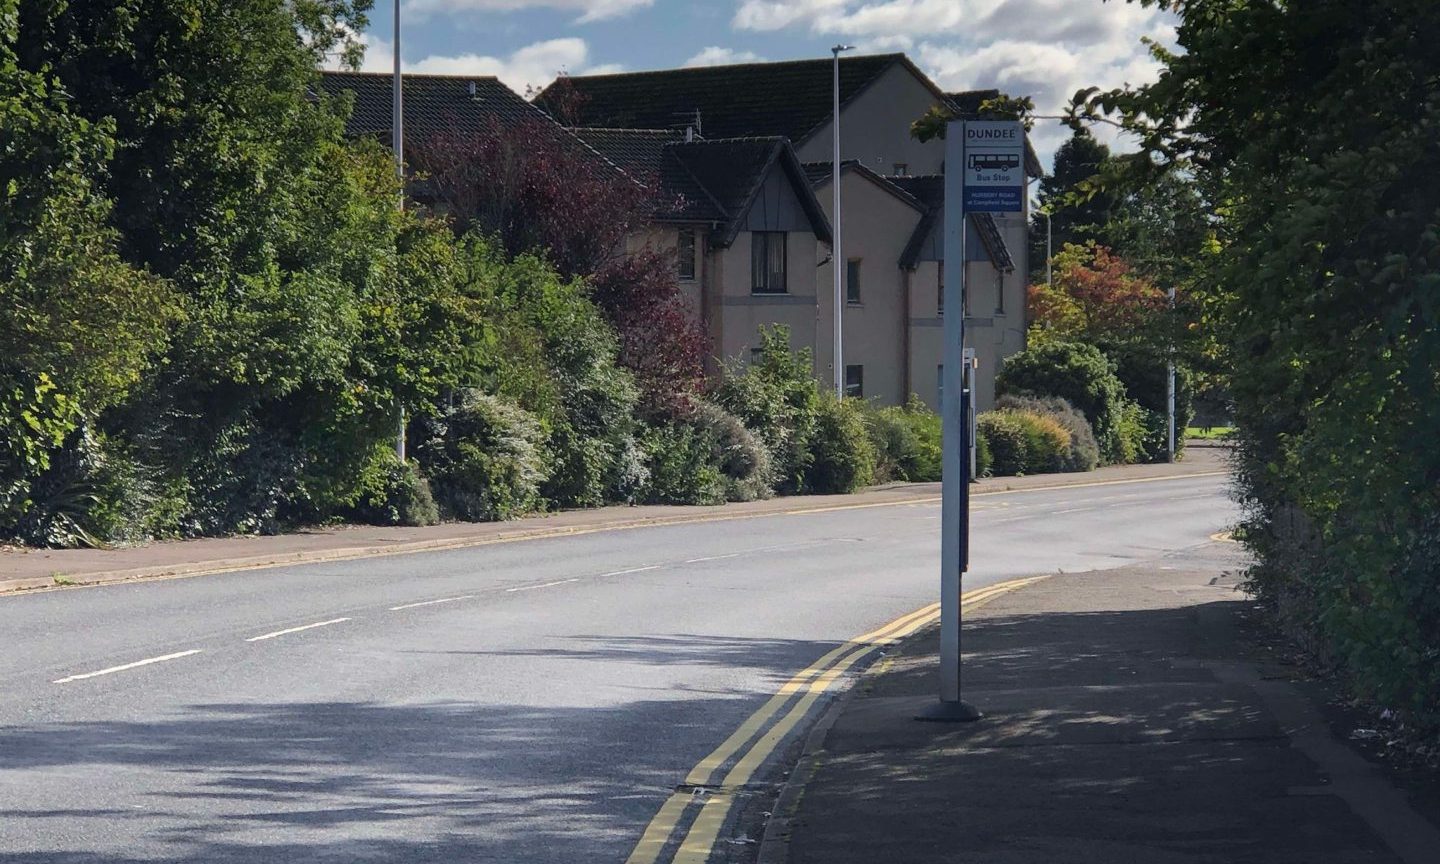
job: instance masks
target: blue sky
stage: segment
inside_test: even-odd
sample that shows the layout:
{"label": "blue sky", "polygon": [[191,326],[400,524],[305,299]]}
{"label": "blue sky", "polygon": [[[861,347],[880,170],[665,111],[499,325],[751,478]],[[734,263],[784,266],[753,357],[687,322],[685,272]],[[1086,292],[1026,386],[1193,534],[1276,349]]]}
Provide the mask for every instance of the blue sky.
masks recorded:
{"label": "blue sky", "polygon": [[[408,71],[496,75],[519,92],[548,83],[561,71],[577,74],[650,69],[709,63],[824,57],[836,42],[855,44],[863,52],[903,51],[946,90],[998,87],[1015,95],[1032,95],[1042,113],[1056,113],[1076,89],[1092,84],[1108,86],[1152,81],[1156,69],[1140,39],[1146,37],[1168,42],[1173,39],[1173,19],[1166,13],[1112,0],[696,0],[402,0],[404,65]],[[389,70],[394,0],[377,0],[364,39],[368,46],[365,69]],[[1067,134],[1055,124],[1041,124],[1033,137],[1044,159]]]}

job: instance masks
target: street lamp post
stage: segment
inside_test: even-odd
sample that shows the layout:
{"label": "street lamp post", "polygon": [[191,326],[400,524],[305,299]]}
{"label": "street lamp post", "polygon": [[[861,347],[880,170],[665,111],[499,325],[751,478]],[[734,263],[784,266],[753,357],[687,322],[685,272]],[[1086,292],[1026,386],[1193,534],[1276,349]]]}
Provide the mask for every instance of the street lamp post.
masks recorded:
{"label": "street lamp post", "polygon": [[[397,175],[401,184],[398,207],[404,209],[404,148],[403,125],[403,97],[401,55],[401,15],[400,0],[394,0],[393,76],[392,115],[392,147]],[[406,458],[406,415],[403,403],[398,408],[397,434],[395,445],[396,456],[403,463]]]}
{"label": "street lamp post", "polygon": [[835,390],[837,398],[845,397],[845,372],[843,364],[843,332],[842,321],[844,306],[844,261],[842,253],[841,226],[841,164],[839,58],[841,52],[851,50],[853,46],[837,45],[832,48],[833,62],[833,148],[832,171],[833,203],[833,243],[832,266],[834,277],[833,361]]}

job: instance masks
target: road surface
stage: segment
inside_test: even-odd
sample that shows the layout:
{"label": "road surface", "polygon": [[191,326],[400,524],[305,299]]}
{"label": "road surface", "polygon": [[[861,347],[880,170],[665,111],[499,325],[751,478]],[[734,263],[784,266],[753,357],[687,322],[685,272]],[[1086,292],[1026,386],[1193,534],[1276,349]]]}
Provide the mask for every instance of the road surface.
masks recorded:
{"label": "road surface", "polygon": [[[12,864],[123,864],[164,861],[621,862],[689,770],[741,725],[790,676],[849,639],[933,602],[938,597],[938,502],[616,531],[443,552],[0,597],[0,860]],[[1204,542],[1236,520],[1223,476],[988,495],[974,499],[975,536],[967,591],[1019,576],[1112,567],[1154,560]],[[784,752],[758,768],[758,789],[784,778]],[[731,843],[724,856],[744,858],[746,846]],[[721,836],[762,830],[742,823]]]}

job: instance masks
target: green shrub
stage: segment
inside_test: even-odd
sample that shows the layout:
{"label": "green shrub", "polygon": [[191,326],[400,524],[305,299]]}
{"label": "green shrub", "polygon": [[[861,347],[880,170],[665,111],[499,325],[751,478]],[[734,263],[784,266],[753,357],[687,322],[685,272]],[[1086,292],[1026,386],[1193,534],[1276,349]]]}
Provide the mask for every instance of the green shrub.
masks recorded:
{"label": "green shrub", "polygon": [[1028,439],[1025,428],[1014,411],[993,411],[981,413],[977,419],[978,436],[986,442],[986,448],[990,456],[989,473],[994,476],[1016,476],[1025,474],[1028,457]]}
{"label": "green shrub", "polygon": [[996,408],[1030,412],[1050,417],[1057,421],[1069,434],[1069,448],[1060,470],[1066,472],[1087,472],[1095,469],[1099,462],[1099,448],[1092,429],[1086,418],[1067,401],[1059,397],[1040,397],[1009,394],[1001,397],[996,401]]}
{"label": "green shrub", "polygon": [[1021,475],[1060,472],[1071,462],[1070,434],[1060,422],[1052,416],[1028,410],[1001,409],[981,414],[978,422],[991,453],[993,473],[1000,476]]}
{"label": "green shrub", "polygon": [[[1168,368],[1166,358],[1142,351],[1113,349],[1105,351],[1116,363],[1117,376],[1122,382],[1128,399],[1138,404],[1145,412],[1142,421],[1146,433],[1137,458],[1145,462],[1165,462],[1168,456],[1168,391],[1167,382]],[[1185,431],[1195,416],[1194,376],[1184,364],[1176,367],[1175,409],[1177,433],[1176,439],[1177,457],[1184,449]]]}
{"label": "green shrub", "polygon": [[776,325],[760,331],[760,346],[751,362],[730,361],[713,394],[715,403],[739,418],[765,445],[770,453],[777,492],[794,493],[803,489],[812,458],[811,441],[818,419],[820,394],[812,370],[809,350],[790,351],[788,327]]}
{"label": "green shrub", "polygon": [[711,505],[724,503],[726,499],[726,479],[715,463],[713,443],[705,433],[695,425],[678,421],[648,429],[643,438],[643,446],[648,458],[648,478],[638,498],[646,503],[657,504]]}
{"label": "green shrub", "polygon": [[540,487],[547,477],[548,465],[544,431],[534,416],[507,399],[471,390],[462,392],[458,405],[443,417],[425,421],[426,437],[415,446],[417,458],[430,476],[435,497],[446,517],[469,521],[490,521],[514,518],[542,507]]}
{"label": "green shrub", "polygon": [[700,401],[696,406],[691,421],[709,444],[711,452],[711,462],[719,471],[723,479],[726,501],[748,501],[771,497],[773,493],[773,476],[770,453],[761,441],[736,417],[713,403]]}
{"label": "green shrub", "polygon": [[1076,343],[1056,342],[1033,347],[1007,358],[996,382],[997,395],[1055,396],[1064,399],[1083,413],[1093,429],[1102,461],[1108,463],[1126,462],[1127,446],[1121,435],[1126,402],[1123,387],[1115,373],[1114,365],[1094,346]]}
{"label": "green shrub", "polygon": [[977,425],[976,436],[976,453],[975,476],[972,480],[992,476],[993,466],[993,459],[989,441],[985,434],[985,430]]}
{"label": "green shrub", "polygon": [[914,454],[919,445],[918,437],[903,416],[903,410],[895,406],[869,410],[866,417],[867,427],[875,457],[873,482],[879,484],[908,479],[903,463]]}
{"label": "green shrub", "polygon": [[[1144,461],[1146,454],[1146,446],[1149,433],[1146,421],[1147,412],[1134,402],[1127,401],[1122,404],[1116,429],[1116,436],[1118,443],[1118,449],[1115,461],[1121,464],[1129,464]],[[1160,422],[1165,423],[1162,416]]]}
{"label": "green shrub", "polygon": [[373,488],[367,491],[349,515],[356,520],[367,524],[417,526],[433,525],[439,521],[439,511],[428,482],[420,473],[415,461],[400,462],[392,453],[379,461],[377,481]]}
{"label": "green shrub", "polygon": [[486,306],[491,338],[476,349],[485,389],[509,398],[536,417],[545,431],[551,468],[541,486],[543,496],[555,507],[589,507],[605,503],[626,439],[637,431],[634,416],[638,395],[632,375],[617,364],[617,340],[579,280],[564,280],[542,258],[527,254],[508,260],[500,249],[483,238],[471,236],[461,240],[461,257],[465,270],[461,283]]}
{"label": "green shrub", "polygon": [[813,494],[840,494],[854,492],[870,483],[875,473],[875,452],[866,426],[864,401],[853,399],[839,399],[827,393],[819,399],[816,425],[810,448],[810,464],[805,476],[805,490]]}
{"label": "green shrub", "polygon": [[941,480],[942,433],[940,417],[913,396],[904,407],[872,408],[867,415],[867,422],[875,455],[875,483],[881,483],[899,480],[914,482],[932,482]]}

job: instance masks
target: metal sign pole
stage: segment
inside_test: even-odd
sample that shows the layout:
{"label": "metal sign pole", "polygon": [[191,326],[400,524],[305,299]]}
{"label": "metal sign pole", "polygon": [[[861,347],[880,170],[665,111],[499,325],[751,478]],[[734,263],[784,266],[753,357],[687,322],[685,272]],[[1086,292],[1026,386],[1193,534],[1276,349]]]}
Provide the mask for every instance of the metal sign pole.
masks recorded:
{"label": "metal sign pole", "polygon": [[918,719],[941,721],[972,721],[980,718],[980,711],[961,700],[961,582],[969,560],[969,505],[971,417],[973,410],[973,370],[966,368],[973,356],[965,348],[966,235],[970,213],[1023,213],[1025,146],[1025,131],[1018,121],[985,121],[948,122],[946,136],[944,231],[945,286],[944,356],[942,371],[942,452],[940,701]]}
{"label": "metal sign pole", "polygon": [[960,700],[960,598],[968,531],[969,467],[964,385],[965,214],[963,204],[965,149],[965,121],[952,121],[947,126],[944,225],[944,287],[945,307],[942,379],[942,465],[940,679],[940,702],[918,716],[918,720],[963,721],[979,719],[980,712]]}

